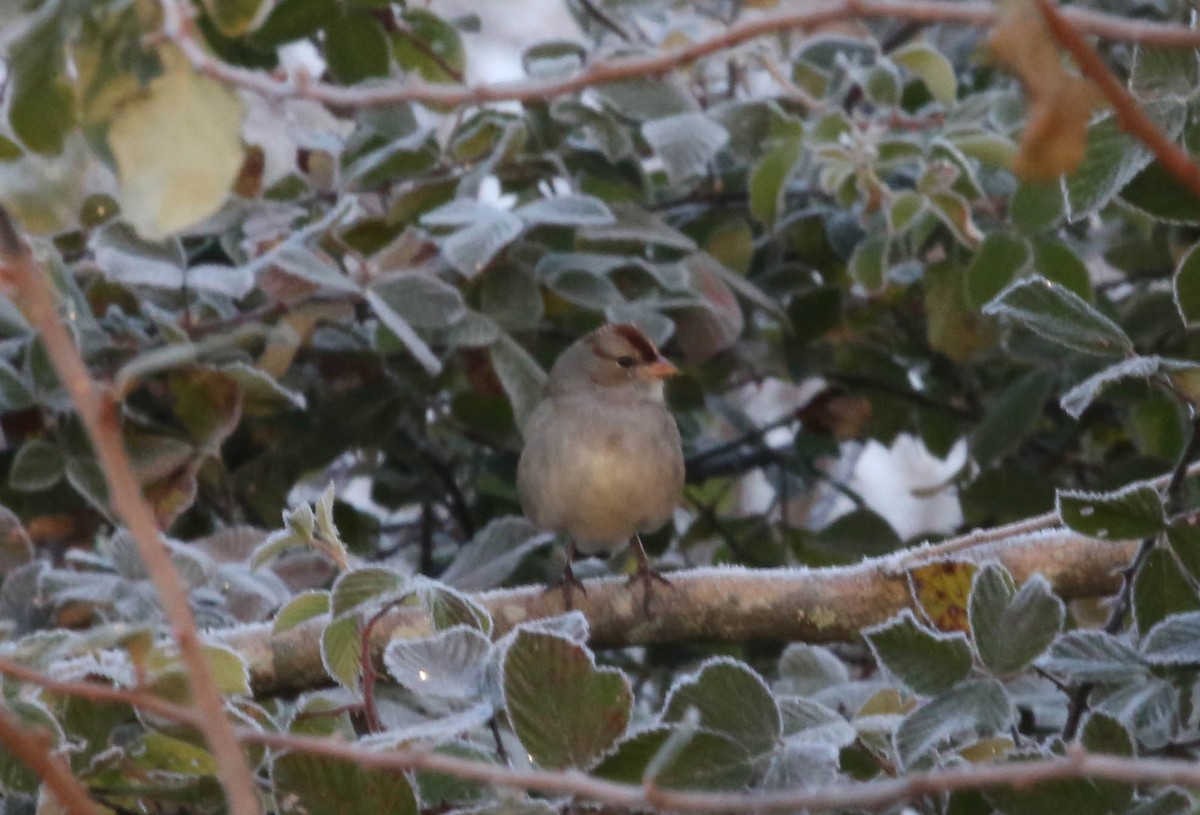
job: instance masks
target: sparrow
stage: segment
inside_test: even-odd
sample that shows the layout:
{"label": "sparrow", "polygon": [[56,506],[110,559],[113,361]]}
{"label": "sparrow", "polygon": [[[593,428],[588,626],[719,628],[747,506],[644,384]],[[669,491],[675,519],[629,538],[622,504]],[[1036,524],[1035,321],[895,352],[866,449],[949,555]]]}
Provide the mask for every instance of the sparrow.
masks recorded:
{"label": "sparrow", "polygon": [[660,528],[672,515],[681,498],[684,480],[684,463],[679,430],[664,401],[664,380],[679,371],[633,323],[606,324],[581,338],[560,355],[548,375],[542,397],[526,422],[524,448],[518,465],[517,480],[520,502],[527,517],[538,527],[568,538],[565,569],[559,582],[569,609],[572,586],[586,593],[570,566],[576,553],[612,552],[629,543],[638,561],[638,572],[629,581],[642,580],[647,612],[654,579],[669,585],[669,581],[651,567],[639,535]]}

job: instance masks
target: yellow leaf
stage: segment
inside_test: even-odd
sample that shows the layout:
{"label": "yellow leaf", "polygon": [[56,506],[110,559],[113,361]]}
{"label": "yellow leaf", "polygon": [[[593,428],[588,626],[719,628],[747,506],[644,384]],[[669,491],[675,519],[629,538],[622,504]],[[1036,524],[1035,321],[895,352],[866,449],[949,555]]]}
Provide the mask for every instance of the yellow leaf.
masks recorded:
{"label": "yellow leaf", "polygon": [[932,624],[940,630],[969,632],[968,602],[973,576],[977,568],[976,564],[960,561],[942,561],[912,568],[908,573],[912,596]]}
{"label": "yellow leaf", "polygon": [[221,206],[244,161],[240,134],[244,108],[236,96],[217,82],[195,74],[180,52],[169,47],[162,51],[165,73],[152,81],[145,93],[121,108],[110,128],[108,141],[117,162],[123,213],[131,225],[144,237],[151,240],[163,238],[195,224],[214,213]]}

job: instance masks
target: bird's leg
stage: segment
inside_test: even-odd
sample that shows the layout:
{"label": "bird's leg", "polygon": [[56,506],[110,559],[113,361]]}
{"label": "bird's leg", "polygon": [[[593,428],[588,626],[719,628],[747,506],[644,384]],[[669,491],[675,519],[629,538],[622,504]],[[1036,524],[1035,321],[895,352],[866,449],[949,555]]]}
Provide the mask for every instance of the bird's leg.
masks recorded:
{"label": "bird's leg", "polygon": [[561,589],[563,594],[565,606],[568,611],[573,610],[572,587],[577,588],[583,595],[587,594],[584,584],[575,576],[571,565],[576,553],[576,542],[572,541],[567,544],[565,565],[560,579],[548,585],[546,591],[551,591],[555,589]]}
{"label": "bird's leg", "polygon": [[640,580],[644,587],[644,611],[649,615],[653,582],[656,580],[667,586],[673,585],[662,573],[652,567],[640,539],[640,535],[635,533],[631,547],[638,561],[638,571],[628,579],[628,585]]}

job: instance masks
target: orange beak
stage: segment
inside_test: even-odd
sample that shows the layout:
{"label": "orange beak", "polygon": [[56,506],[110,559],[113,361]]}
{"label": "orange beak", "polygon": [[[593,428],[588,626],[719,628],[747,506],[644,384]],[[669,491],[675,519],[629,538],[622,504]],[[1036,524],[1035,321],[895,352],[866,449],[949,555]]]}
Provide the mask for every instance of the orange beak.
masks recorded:
{"label": "orange beak", "polygon": [[646,375],[655,379],[664,379],[678,374],[679,370],[674,364],[664,358],[660,358],[646,367]]}

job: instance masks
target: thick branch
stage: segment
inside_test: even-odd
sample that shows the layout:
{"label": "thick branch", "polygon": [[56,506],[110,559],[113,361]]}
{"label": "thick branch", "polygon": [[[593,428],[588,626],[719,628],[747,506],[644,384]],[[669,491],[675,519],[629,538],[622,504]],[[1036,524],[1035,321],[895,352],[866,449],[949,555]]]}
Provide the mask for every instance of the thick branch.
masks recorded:
{"label": "thick branch", "polygon": [[0,283],[24,312],[30,323],[38,330],[57,375],[71,397],[104,472],[112,505],[127,527],[156,588],[179,648],[195,701],[203,716],[200,726],[213,752],[233,813],[251,815],[260,811],[254,779],[225,714],[224,705],[199,639],[197,626],[188,603],[188,592],[161,539],[155,515],[143,495],[124,446],[119,419],[119,407],[110,394],[93,381],[58,311],[58,301],[45,268],[36,261],[4,210],[0,208]]}
{"label": "thick branch", "polygon": [[[450,84],[432,84],[410,77],[399,83],[380,83],[365,87],[346,87],[307,79],[300,81],[276,78],[260,71],[233,66],[214,57],[197,41],[185,7],[179,0],[160,0],[164,18],[164,36],[181,49],[198,72],[270,97],[304,97],[342,108],[378,107],[408,101],[447,106],[479,105],[491,102],[543,100],[624,79],[660,75],[717,52],[727,50],[760,37],[790,30],[806,30],[849,19],[872,18],[902,19],[922,23],[944,22],[990,27],[998,17],[997,7],[992,2],[947,2],[943,0],[830,0],[794,11],[755,18],[732,26],[713,37],[659,54],[594,62],[576,75],[564,79],[534,80],[473,86]],[[1191,48],[1200,46],[1200,31],[1184,26],[1133,20],[1072,7],[1062,13],[1081,32],[1110,39]]]}
{"label": "thick branch", "polygon": [[[641,592],[617,578],[586,581],[587,595],[576,598],[575,606],[589,619],[593,645],[611,647],[678,641],[791,640],[825,642],[854,639],[862,628],[884,621],[912,603],[905,572],[921,555],[911,550],[846,568],[750,570],[736,568],[695,570],[671,574],[671,587],[656,593],[650,615],[643,613]],[[1034,573],[1043,573],[1063,598],[1106,596],[1121,585],[1117,573],[1132,558],[1137,542],[1100,542],[1058,529],[975,547],[958,557],[975,561],[997,558],[1022,582]],[[227,633],[223,639],[247,657],[256,694],[292,692],[329,683],[320,659],[321,620],[316,620],[274,637],[266,624]],[[524,621],[564,613],[562,594],[534,586],[483,593],[474,597],[492,613],[498,635]],[[390,613],[379,622],[373,641],[376,656],[391,635],[418,636],[428,631],[426,620],[408,608]]]}

